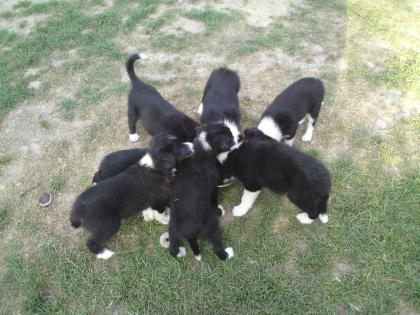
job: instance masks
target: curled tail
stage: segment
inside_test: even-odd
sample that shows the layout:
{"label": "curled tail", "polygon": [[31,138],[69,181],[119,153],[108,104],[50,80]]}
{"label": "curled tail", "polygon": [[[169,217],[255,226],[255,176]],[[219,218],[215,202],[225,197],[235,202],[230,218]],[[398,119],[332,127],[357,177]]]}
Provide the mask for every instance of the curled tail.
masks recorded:
{"label": "curled tail", "polygon": [[134,64],[137,59],[147,59],[147,58],[144,54],[136,53],[134,54],[132,54],[128,59],[126,63],[126,70],[132,83],[140,81],[136,74],[135,73],[134,68]]}
{"label": "curled tail", "polygon": [[76,205],[72,208],[70,216],[70,218],[71,225],[73,228],[77,228],[81,226],[82,222],[81,220],[84,213],[84,208]]}
{"label": "curled tail", "polygon": [[323,196],[318,204],[318,209],[319,213],[324,214],[327,212],[327,208],[329,197],[329,195],[325,195],[327,196]]}

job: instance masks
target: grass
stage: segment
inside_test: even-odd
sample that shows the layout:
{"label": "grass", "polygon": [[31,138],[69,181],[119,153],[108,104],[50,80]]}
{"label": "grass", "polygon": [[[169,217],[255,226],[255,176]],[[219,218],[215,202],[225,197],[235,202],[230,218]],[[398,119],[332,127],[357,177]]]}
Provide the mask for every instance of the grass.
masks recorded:
{"label": "grass", "polygon": [[[4,135],[24,126],[28,136],[13,143],[1,138],[0,145],[10,150],[0,153],[0,173],[17,160],[28,166],[12,180],[0,178],[0,276],[1,313],[43,314],[48,313],[130,313],[293,314],[397,314],[414,312],[420,308],[418,266],[420,182],[418,151],[419,118],[409,106],[420,90],[417,41],[404,32],[417,24],[414,12],[406,2],[357,0],[351,2],[315,0],[277,18],[266,28],[248,26],[241,10],[219,11],[210,6],[188,10],[173,1],[142,0],[134,3],[128,0],[113,0],[113,7],[94,15],[92,8],[105,6],[100,0],[46,2],[35,4],[25,1],[9,12],[1,13],[2,19],[11,20],[44,13],[51,16],[25,37],[6,30],[0,30],[0,126]],[[283,197],[264,190],[253,209],[244,217],[232,219],[229,209],[239,202],[243,187],[238,183],[221,191],[220,201],[228,211],[222,221],[225,245],[234,247],[235,259],[221,263],[212,252],[209,244],[202,242],[203,263],[195,262],[188,247],[185,259],[174,259],[158,245],[158,238],[168,227],[141,220],[140,216],[125,221],[120,231],[108,244],[117,254],[108,261],[97,260],[86,251],[85,243],[87,235],[84,231],[70,232],[67,215],[75,196],[88,186],[101,158],[108,153],[127,146],[126,97],[130,84],[121,81],[126,46],[138,46],[143,51],[156,53],[156,58],[136,64],[136,72],[144,81],[157,87],[161,94],[193,117],[207,76],[215,66],[211,56],[223,57],[220,62],[238,70],[241,77],[240,101],[243,110],[242,129],[250,127],[274,96],[296,77],[319,74],[326,86],[327,98],[311,144],[296,143],[296,147],[324,162],[331,171],[333,182],[330,204],[330,221],[326,226],[316,222],[309,226],[301,226],[295,218],[297,210]],[[161,29],[181,16],[204,23],[208,32],[200,34],[167,35]],[[278,48],[308,67],[297,68],[278,59],[258,71],[257,51],[269,59]],[[23,76],[28,68],[47,67],[36,77],[43,82],[43,90],[29,91],[27,86],[31,79]],[[372,123],[380,115],[391,115],[386,136],[373,135]],[[366,101],[379,90],[402,90],[401,98]],[[37,199],[46,189],[55,195],[54,203],[48,208],[37,208]],[[20,121],[31,105],[38,105],[41,111],[34,116],[35,127]],[[15,153],[39,141],[39,137],[46,137],[40,153]],[[332,272],[339,263],[350,264],[351,271],[334,278]],[[67,58],[70,50],[77,51],[62,66],[52,69],[49,61]],[[17,106],[23,112],[13,123],[5,116]],[[372,71],[362,62],[373,57],[381,71]],[[315,73],[308,73],[316,56],[324,56]],[[150,18],[162,2],[167,10],[159,17]],[[154,74],[175,76],[172,80],[151,80]],[[55,112],[42,112],[43,104],[55,103]],[[135,146],[146,147],[148,138],[140,127],[141,143]],[[404,119],[395,118],[402,109],[409,113]],[[342,71],[336,70],[343,59],[348,66]],[[377,41],[386,43],[386,49],[374,46]],[[194,59],[196,54],[204,56],[198,64]],[[386,111],[391,105],[398,109],[396,113]]]}

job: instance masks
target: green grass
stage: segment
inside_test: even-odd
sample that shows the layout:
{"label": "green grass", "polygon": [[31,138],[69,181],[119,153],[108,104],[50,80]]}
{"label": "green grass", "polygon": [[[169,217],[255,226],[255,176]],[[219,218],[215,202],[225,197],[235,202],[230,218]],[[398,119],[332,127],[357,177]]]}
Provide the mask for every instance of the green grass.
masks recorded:
{"label": "green grass", "polygon": [[203,22],[206,26],[208,31],[211,32],[221,29],[221,28],[234,20],[236,18],[231,14],[230,14],[215,10],[211,9],[206,9],[202,10],[192,10],[184,14],[187,18]]}
{"label": "green grass", "polygon": [[0,168],[1,168],[9,164],[13,159],[13,155],[11,154],[1,154],[0,157]]}

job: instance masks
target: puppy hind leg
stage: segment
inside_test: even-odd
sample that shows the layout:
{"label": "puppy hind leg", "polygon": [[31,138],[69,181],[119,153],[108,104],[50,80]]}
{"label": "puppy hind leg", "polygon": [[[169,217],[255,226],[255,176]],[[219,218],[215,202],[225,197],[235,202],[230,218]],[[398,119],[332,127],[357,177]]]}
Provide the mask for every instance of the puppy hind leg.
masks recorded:
{"label": "puppy hind leg", "polygon": [[139,117],[138,116],[134,108],[129,105],[128,110],[128,118],[129,136],[129,140],[132,142],[134,142],[138,141],[140,137],[139,136],[136,132],[136,123]]}
{"label": "puppy hind leg", "polygon": [[103,247],[103,244],[110,240],[111,237],[119,230],[120,226],[120,220],[116,219],[109,218],[96,222],[98,229],[97,227],[86,243],[89,250],[96,255],[98,259],[107,259],[113,256],[114,252],[108,249]]}
{"label": "puppy hind leg", "polygon": [[191,238],[189,239],[188,240],[189,244],[197,261],[201,261],[201,256],[199,247],[197,242],[197,238]]}
{"label": "puppy hind leg", "polygon": [[186,251],[185,247],[180,246],[180,240],[169,228],[169,250],[170,254],[174,257],[182,257],[186,255]]}
{"label": "puppy hind leg", "polygon": [[220,260],[224,260],[229,259],[233,257],[233,248],[229,247],[225,249],[223,245],[222,234],[218,225],[214,228],[214,229],[212,233],[209,238],[210,238],[211,245],[212,243],[214,253],[217,255]]}

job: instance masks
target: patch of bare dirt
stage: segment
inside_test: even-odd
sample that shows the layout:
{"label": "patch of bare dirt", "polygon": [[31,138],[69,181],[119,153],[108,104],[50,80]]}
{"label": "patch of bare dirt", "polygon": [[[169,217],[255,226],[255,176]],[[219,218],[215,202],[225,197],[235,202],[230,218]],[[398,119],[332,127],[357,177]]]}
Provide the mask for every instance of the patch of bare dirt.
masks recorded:
{"label": "patch of bare dirt", "polygon": [[222,11],[236,10],[242,13],[245,17],[248,24],[252,26],[261,27],[266,27],[276,19],[276,18],[289,15],[293,9],[294,6],[299,6],[303,5],[304,0],[289,1],[291,0],[282,1],[270,0],[262,2],[257,0],[226,0],[224,1],[216,2],[200,1],[192,3],[181,2],[185,9],[189,10],[196,9],[203,9],[208,7]]}
{"label": "patch of bare dirt", "polygon": [[331,275],[333,278],[339,282],[341,282],[344,275],[349,273],[353,273],[355,272],[355,268],[353,266],[346,262],[340,262],[335,265],[331,271]]}
{"label": "patch of bare dirt", "polygon": [[205,32],[206,28],[204,24],[201,22],[188,19],[183,17],[180,17],[176,19],[176,20],[160,29],[160,33],[176,35],[176,36],[181,35],[185,33],[198,34]]}
{"label": "patch of bare dirt", "polygon": [[46,14],[33,14],[33,15],[21,17],[17,16],[12,19],[6,19],[0,18],[0,29],[5,29],[20,34],[27,35],[32,32],[35,27],[40,24],[47,21],[51,16]]}
{"label": "patch of bare dirt", "polygon": [[84,12],[87,15],[96,15],[104,13],[108,10],[112,8],[114,4],[113,5],[113,0],[105,0],[103,1],[104,5],[100,6],[95,6],[90,8]]}

